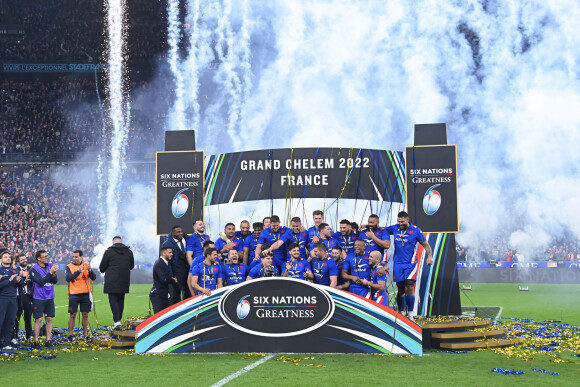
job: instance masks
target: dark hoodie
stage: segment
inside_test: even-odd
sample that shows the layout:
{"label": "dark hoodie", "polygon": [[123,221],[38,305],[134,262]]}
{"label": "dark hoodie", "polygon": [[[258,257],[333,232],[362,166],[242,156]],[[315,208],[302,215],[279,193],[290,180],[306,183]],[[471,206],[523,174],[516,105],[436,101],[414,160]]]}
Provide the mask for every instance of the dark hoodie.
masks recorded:
{"label": "dark hoodie", "polygon": [[132,270],[134,266],[134,257],[132,252],[129,247],[124,245],[121,243],[116,243],[105,251],[99,267],[99,271],[105,274],[104,289],[104,293],[129,293],[130,281],[130,270]]}

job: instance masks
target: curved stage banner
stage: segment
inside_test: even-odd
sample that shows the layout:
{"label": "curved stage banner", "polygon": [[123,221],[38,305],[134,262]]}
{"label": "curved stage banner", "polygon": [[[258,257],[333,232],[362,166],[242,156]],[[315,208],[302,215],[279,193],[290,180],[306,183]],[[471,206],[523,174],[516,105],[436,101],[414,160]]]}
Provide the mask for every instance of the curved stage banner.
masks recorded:
{"label": "curved stage banner", "polygon": [[354,148],[290,148],[280,149],[260,150],[212,155],[207,161],[205,175],[205,206],[243,201],[300,198],[342,198],[401,202],[405,200],[403,152]]}
{"label": "curved stage banner", "polygon": [[216,290],[209,296],[198,295],[166,309],[149,318],[136,328],[136,353],[188,353],[243,352],[279,353],[373,353],[406,355],[411,354],[422,355],[422,330],[417,324],[394,311],[374,302],[350,293],[292,278],[260,278],[237,285]]}

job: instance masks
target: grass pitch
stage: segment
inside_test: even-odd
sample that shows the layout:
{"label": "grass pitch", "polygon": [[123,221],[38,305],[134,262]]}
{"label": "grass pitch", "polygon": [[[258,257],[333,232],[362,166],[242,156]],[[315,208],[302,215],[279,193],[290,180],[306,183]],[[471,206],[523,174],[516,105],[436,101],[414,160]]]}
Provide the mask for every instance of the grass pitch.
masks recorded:
{"label": "grass pitch", "polygon": [[[497,385],[537,385],[542,384],[577,385],[580,377],[580,358],[564,352],[555,363],[551,357],[538,354],[531,362],[488,351],[457,353],[427,351],[423,357],[357,355],[281,354],[233,380],[228,385],[316,386],[321,385],[381,385],[396,383],[419,385],[467,385],[474,386]],[[28,385],[35,375],[41,375],[43,385],[131,385],[156,386],[163,384],[197,386],[209,386],[260,359],[259,355],[244,354],[152,356],[132,355],[125,351],[96,349],[83,352],[59,353],[56,358],[49,360],[26,359],[14,362],[0,362],[3,385]],[[520,292],[517,284],[472,284],[472,291],[462,291],[462,305],[468,309],[473,306],[493,308],[477,308],[480,313],[501,313],[501,318],[531,318],[536,320],[555,319],[571,325],[580,325],[580,285],[547,285],[529,284],[529,292]],[[145,316],[148,312],[148,297],[149,285],[132,285],[131,293],[127,296],[124,316]],[[57,286],[55,327],[65,327],[68,321],[66,286]],[[106,295],[102,294],[102,286],[95,289],[95,303],[100,326],[113,323]],[[491,372],[494,367],[524,371],[524,375],[504,375]],[[561,373],[557,376],[533,371],[532,368]],[[91,326],[96,327],[95,316],[91,314]]]}

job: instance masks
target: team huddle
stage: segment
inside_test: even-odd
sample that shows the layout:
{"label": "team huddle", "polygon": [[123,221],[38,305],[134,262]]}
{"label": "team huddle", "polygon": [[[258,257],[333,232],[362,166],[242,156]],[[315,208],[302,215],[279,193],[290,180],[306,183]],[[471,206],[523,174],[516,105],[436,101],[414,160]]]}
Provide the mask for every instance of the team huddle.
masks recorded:
{"label": "team huddle", "polygon": [[417,271],[417,257],[415,250],[418,244],[423,246],[427,254],[427,264],[431,265],[433,261],[431,249],[420,229],[410,223],[407,212],[399,212],[396,225],[381,228],[378,215],[370,215],[367,224],[361,226],[346,219],[341,220],[339,231],[335,232],[323,220],[323,211],[313,211],[314,226],[306,230],[298,217],[291,218],[291,227],[281,226],[279,217],[274,215],[252,225],[252,231],[248,221],[242,221],[237,232],[233,223],[228,223],[215,243],[205,232],[205,224],[201,219],[193,223],[194,233],[186,236],[180,226],[174,226],[162,246],[160,258],[154,265],[153,278],[154,283],[150,295],[151,302],[156,313],[173,304],[197,294],[210,295],[213,290],[262,277],[286,277],[309,281],[322,285],[345,290],[388,307],[389,299],[386,290],[386,277],[389,270],[385,252],[390,248],[392,235],[395,247],[392,276],[397,285],[397,310],[411,315],[414,307],[414,288]]}

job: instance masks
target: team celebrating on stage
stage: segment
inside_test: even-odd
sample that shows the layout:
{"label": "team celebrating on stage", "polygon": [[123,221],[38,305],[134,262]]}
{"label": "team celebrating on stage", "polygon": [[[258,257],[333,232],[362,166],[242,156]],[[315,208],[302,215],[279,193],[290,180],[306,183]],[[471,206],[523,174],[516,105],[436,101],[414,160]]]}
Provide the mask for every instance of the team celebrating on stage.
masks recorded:
{"label": "team celebrating on stage", "polygon": [[158,312],[175,303],[197,294],[211,295],[212,290],[263,277],[285,277],[309,281],[322,285],[344,290],[386,306],[390,303],[386,289],[388,266],[385,252],[391,245],[391,235],[395,246],[393,258],[393,280],[397,285],[397,308],[400,313],[406,310],[411,314],[415,304],[414,287],[417,274],[417,256],[414,251],[419,243],[427,253],[427,264],[431,265],[433,261],[431,249],[420,229],[409,222],[409,215],[403,211],[398,213],[397,224],[387,227],[381,227],[378,215],[370,215],[367,224],[360,226],[346,219],[341,220],[339,232],[334,232],[323,220],[323,211],[313,211],[314,226],[306,230],[298,217],[291,218],[291,227],[282,226],[279,216],[274,215],[252,224],[252,231],[247,220],[242,221],[238,232],[233,223],[226,224],[224,230],[214,243],[206,233],[203,220],[196,220],[193,225],[194,233],[186,236],[180,226],[174,226],[163,244],[161,256],[154,266],[153,278],[154,284],[150,296],[154,312]]}
{"label": "team celebrating on stage", "polygon": [[[392,277],[397,286],[396,302],[398,311],[412,316],[415,303],[414,293],[418,255],[415,247],[422,245],[427,254],[427,265],[433,264],[432,250],[420,229],[411,223],[406,212],[398,212],[396,225],[381,228],[378,215],[370,215],[367,224],[360,226],[345,219],[341,220],[338,232],[334,232],[323,220],[323,211],[313,211],[314,226],[306,230],[298,217],[291,218],[291,227],[282,226],[279,216],[275,215],[251,224],[244,219],[237,232],[233,223],[226,224],[224,230],[214,243],[206,233],[203,220],[196,220],[193,225],[194,233],[187,237],[180,226],[174,226],[162,245],[159,257],[153,267],[153,287],[149,295],[154,314],[196,294],[210,295],[216,289],[263,277],[286,277],[343,290],[389,307],[389,298],[386,289],[388,266],[385,252],[391,247],[391,235],[395,244]],[[13,258],[7,250],[0,250],[0,348],[9,349],[11,344],[17,344],[18,321],[24,312],[27,339],[33,339],[33,346],[37,348],[43,317],[46,324],[46,345],[51,346],[52,320],[55,314],[54,295],[58,266],[49,263],[47,251],[40,250],[35,253],[36,264],[29,265],[23,253]],[[116,328],[121,325],[125,294],[129,291],[129,272],[134,266],[132,251],[116,236],[104,255],[98,270],[106,274],[104,292],[108,294]],[[83,261],[83,251],[75,250],[71,262],[66,268],[66,280],[69,286],[69,341],[73,340],[74,322],[80,307],[84,336],[88,334],[88,315],[92,308],[91,281],[97,277],[88,264]],[[34,317],[34,328],[30,323],[30,317]]]}

